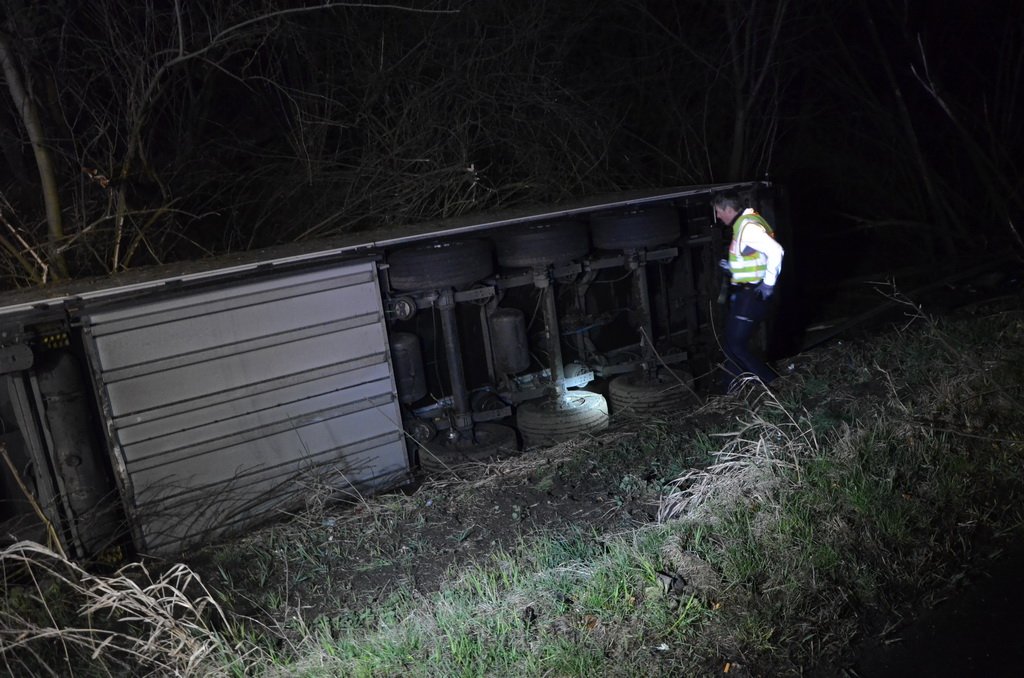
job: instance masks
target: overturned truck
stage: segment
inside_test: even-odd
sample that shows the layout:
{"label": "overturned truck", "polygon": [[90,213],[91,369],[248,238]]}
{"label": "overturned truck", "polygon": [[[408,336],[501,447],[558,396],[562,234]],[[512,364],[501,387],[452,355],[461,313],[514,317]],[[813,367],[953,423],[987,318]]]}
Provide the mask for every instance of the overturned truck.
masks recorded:
{"label": "overturned truck", "polygon": [[736,189],[773,220],[770,185],[745,182],[621,194],[543,209],[460,219],[257,252],[177,267],[159,267],[60,288],[18,291],[0,298],[0,401],[3,501],[0,514],[4,538],[60,539],[66,552],[80,558],[115,557],[126,550],[166,556],[244,530],[301,505],[311,491],[350,496],[393,489],[411,481],[417,467],[428,472],[598,431],[617,413],[663,411],[684,407],[718,354],[713,332],[726,233],[715,225],[710,200],[716,190]]}

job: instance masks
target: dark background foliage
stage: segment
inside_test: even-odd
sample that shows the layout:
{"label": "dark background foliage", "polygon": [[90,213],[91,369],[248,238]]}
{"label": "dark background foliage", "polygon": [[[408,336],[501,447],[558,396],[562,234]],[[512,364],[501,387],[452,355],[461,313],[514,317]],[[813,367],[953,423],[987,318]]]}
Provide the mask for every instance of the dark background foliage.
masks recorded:
{"label": "dark background foliage", "polygon": [[837,277],[890,271],[938,258],[947,266],[1022,249],[1015,217],[1021,205],[1019,94],[1024,57],[1024,11],[1018,2],[970,4],[886,1],[628,0],[617,2],[506,0],[419,2],[402,5],[285,2],[57,1],[4,0],[0,17],[0,53],[5,81],[0,106],[3,279],[9,288],[366,229],[630,188],[770,178],[789,188],[792,219],[780,229],[808,275]]}

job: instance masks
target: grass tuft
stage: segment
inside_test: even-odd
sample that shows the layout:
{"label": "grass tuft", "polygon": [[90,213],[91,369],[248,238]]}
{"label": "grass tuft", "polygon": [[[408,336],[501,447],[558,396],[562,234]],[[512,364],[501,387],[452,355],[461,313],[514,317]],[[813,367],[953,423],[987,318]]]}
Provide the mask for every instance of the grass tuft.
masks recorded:
{"label": "grass tuft", "polygon": [[[19,544],[2,553],[7,593],[2,609],[0,654],[12,674],[65,675],[141,674],[307,676],[474,676],[709,675],[731,670],[763,675],[835,673],[848,663],[852,639],[882,633],[970,578],[971,568],[1021,530],[1020,494],[1024,488],[1024,313],[1013,306],[942,320],[913,315],[912,322],[881,336],[843,342],[801,357],[799,370],[768,390],[753,381],[737,396],[715,399],[675,420],[626,426],[599,437],[460,471],[459,477],[426,484],[412,494],[367,499],[342,511],[320,502],[291,520],[210,550],[190,568],[169,564],[155,577],[138,565],[103,579],[36,545]],[[83,658],[95,655],[103,668],[92,670]]]}

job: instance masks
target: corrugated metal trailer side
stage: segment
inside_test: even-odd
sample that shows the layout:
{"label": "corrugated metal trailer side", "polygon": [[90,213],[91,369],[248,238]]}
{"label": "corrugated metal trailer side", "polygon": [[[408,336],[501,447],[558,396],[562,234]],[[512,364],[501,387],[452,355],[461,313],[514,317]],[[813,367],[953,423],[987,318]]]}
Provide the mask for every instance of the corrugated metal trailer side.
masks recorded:
{"label": "corrugated metal trailer side", "polygon": [[[751,182],[625,192],[566,203],[404,226],[210,259],[127,271],[103,279],[70,281],[51,287],[0,294],[0,446],[8,455],[0,469],[0,538],[57,538],[76,556],[116,555],[129,533],[137,551],[166,555],[240,532],[301,506],[311,493],[333,495],[386,491],[411,480],[416,449],[429,451],[419,466],[436,468],[601,427],[617,409],[663,406],[663,369],[676,369],[671,384],[685,384],[696,368],[707,373],[718,353],[711,334],[721,241],[709,200],[719,190],[740,190],[771,210],[770,185]],[[437,253],[462,251],[454,243],[470,247],[482,266]],[[545,332],[527,333],[539,311]],[[576,397],[594,379],[599,393]]]}
{"label": "corrugated metal trailer side", "polygon": [[312,492],[345,493],[393,487],[410,474],[374,261],[365,261],[232,284],[153,301],[126,303],[83,313],[83,338],[96,385],[117,481],[137,549],[148,554],[172,552],[264,521]]}

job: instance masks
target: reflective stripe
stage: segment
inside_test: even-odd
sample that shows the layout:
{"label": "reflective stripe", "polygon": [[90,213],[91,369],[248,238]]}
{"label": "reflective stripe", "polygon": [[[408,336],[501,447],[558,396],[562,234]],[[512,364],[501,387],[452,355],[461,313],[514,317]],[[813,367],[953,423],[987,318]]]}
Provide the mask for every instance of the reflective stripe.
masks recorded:
{"label": "reflective stripe", "polygon": [[763,228],[768,235],[774,237],[771,227],[761,216],[752,210],[747,210],[736,219],[733,225],[733,238],[729,250],[729,263],[733,283],[744,283],[759,282],[764,279],[767,271],[767,258],[765,254],[759,251],[755,251],[751,254],[747,255],[742,254],[740,250],[743,229],[752,223]]}

